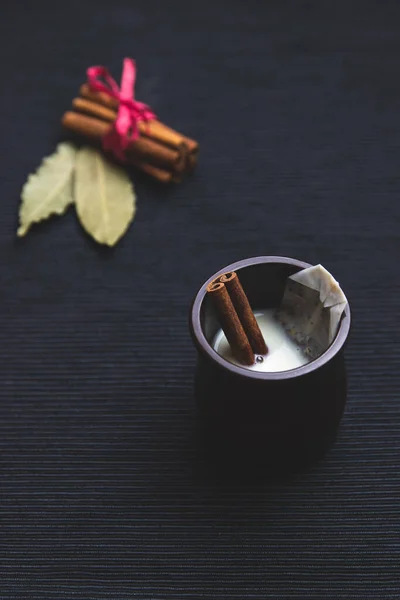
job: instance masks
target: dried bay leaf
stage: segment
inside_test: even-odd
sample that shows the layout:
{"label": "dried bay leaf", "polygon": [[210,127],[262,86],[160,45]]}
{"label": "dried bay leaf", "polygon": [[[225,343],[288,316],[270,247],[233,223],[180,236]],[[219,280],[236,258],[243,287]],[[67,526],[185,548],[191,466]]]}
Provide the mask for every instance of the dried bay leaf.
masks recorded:
{"label": "dried bay leaf", "polygon": [[75,201],[77,213],[80,221],[85,230],[99,243],[114,246],[126,231],[134,216],[136,209],[136,198],[131,181],[124,169],[107,160],[99,151],[90,147],[83,147],[78,153],[76,162],[75,185]]}
{"label": "dried bay leaf", "polygon": [[58,145],[55,153],[44,159],[36,173],[30,175],[22,190],[21,197],[22,201],[19,214],[20,224],[17,235],[21,237],[25,235],[33,223],[43,220],[54,214],[62,215],[69,205],[73,203],[73,176],[77,151],[72,144],[65,142]]}

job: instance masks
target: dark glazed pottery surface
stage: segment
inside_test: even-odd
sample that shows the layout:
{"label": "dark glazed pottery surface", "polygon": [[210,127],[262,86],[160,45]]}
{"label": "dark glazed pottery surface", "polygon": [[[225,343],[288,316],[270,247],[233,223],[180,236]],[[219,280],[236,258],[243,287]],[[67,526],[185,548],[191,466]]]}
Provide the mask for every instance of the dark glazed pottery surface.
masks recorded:
{"label": "dark glazed pottery surface", "polygon": [[341,321],[338,333],[333,343],[321,357],[302,367],[288,371],[275,373],[260,373],[233,365],[222,358],[209,345],[220,326],[206,295],[206,285],[220,274],[227,271],[237,271],[253,309],[279,306],[287,278],[294,273],[311,265],[300,261],[281,257],[257,257],[231,264],[211,276],[202,286],[193,303],[191,313],[191,331],[198,350],[198,360],[195,384],[199,431],[201,442],[213,464],[222,461],[224,470],[232,467],[262,465],[265,470],[280,473],[298,468],[321,457],[334,440],[346,404],[347,390],[346,372],[343,355],[343,345],[350,329],[350,312],[348,308]]}

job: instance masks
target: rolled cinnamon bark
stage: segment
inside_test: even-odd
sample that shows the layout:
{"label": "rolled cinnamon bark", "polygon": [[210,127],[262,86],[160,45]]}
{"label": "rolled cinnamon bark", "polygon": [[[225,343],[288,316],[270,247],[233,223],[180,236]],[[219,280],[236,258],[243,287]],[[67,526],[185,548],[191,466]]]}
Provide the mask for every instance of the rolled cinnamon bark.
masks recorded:
{"label": "rolled cinnamon bark", "polygon": [[[177,173],[181,173],[185,170],[186,156],[183,147],[178,150],[170,149],[150,139],[141,136],[130,143],[126,151],[128,161],[131,162],[132,158],[138,161],[152,164],[157,167],[163,167]],[[99,143],[103,137],[107,134],[110,129],[110,124],[105,121],[74,112],[68,111],[63,115],[62,122],[64,127],[93,141]]]}
{"label": "rolled cinnamon bark", "polygon": [[177,183],[181,181],[181,178],[174,174],[173,172],[162,169],[149,164],[131,157],[130,163],[139,169],[162,183]]}
{"label": "rolled cinnamon bark", "polygon": [[234,355],[239,362],[245,365],[253,365],[255,360],[253,352],[246,334],[237,314],[225,285],[219,281],[213,281],[207,287],[207,292],[213,303],[217,313],[221,326],[230,345]]}
{"label": "rolled cinnamon bark", "polygon": [[87,83],[86,83],[81,86],[79,91],[81,96],[88,99],[99,103],[106,107],[117,110],[119,105],[119,100],[103,92],[97,91],[92,91]]}
{"label": "rolled cinnamon bark", "polygon": [[194,171],[195,168],[197,164],[197,156],[193,154],[188,154],[187,159],[186,167],[188,172],[190,173],[190,172]]}
{"label": "rolled cinnamon bark", "polygon": [[[199,144],[194,140],[176,131],[157,120],[152,120],[148,122],[139,122],[138,127],[141,134],[175,148],[178,148],[182,143],[186,145],[189,153],[197,155],[199,150]],[[88,84],[83,84],[80,89],[81,96],[86,99],[101,105],[116,112],[118,108],[119,104],[118,100],[103,92],[93,92],[90,88]]]}
{"label": "rolled cinnamon bark", "polygon": [[254,353],[264,355],[268,353],[268,348],[250,305],[247,297],[240,282],[236,272],[230,272],[224,274],[218,278],[218,281],[224,284],[231,299],[236,312],[246,334],[252,349]]}
{"label": "rolled cinnamon bark", "polygon": [[102,105],[96,102],[83,98],[75,98],[72,103],[74,109],[78,112],[84,113],[90,116],[98,117],[99,118],[112,124],[115,121],[117,113],[113,110]]}

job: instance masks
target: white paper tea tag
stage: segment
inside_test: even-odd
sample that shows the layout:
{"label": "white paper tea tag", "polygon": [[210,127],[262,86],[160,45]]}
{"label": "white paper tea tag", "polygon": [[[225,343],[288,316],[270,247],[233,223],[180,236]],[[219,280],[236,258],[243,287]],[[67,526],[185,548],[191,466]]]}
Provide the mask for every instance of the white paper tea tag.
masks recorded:
{"label": "white paper tea tag", "polygon": [[302,270],[288,278],[281,304],[277,311],[276,317],[288,333],[290,337],[302,347],[305,354],[313,360],[321,355],[333,341],[337,333],[342,314],[347,304],[347,300],[337,281],[333,277],[324,267],[318,265]]}

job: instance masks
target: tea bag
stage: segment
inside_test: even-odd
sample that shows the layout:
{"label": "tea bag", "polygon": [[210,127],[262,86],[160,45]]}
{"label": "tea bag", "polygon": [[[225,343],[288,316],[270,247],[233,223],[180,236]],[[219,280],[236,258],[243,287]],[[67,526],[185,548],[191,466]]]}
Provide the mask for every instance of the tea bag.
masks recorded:
{"label": "tea bag", "polygon": [[335,338],[343,312],[347,304],[347,300],[337,281],[333,277],[323,266],[317,265],[303,270],[288,278],[281,304],[276,313],[276,318],[283,326],[289,335],[303,350],[304,354],[311,359],[315,359],[325,351]]}

